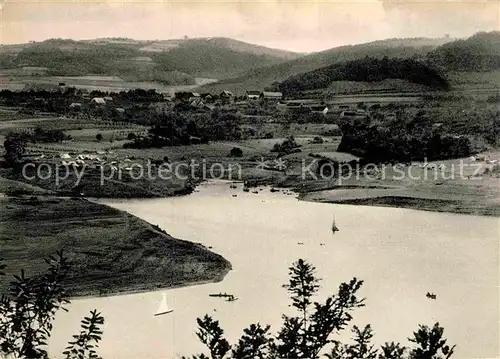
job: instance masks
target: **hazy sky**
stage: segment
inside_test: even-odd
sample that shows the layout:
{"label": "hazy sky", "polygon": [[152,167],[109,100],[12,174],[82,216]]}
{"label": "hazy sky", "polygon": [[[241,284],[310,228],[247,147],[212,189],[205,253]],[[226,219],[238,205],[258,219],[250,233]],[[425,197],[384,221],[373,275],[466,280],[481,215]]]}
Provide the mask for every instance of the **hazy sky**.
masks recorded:
{"label": "hazy sky", "polygon": [[272,47],[304,52],[318,51],[346,44],[351,44],[393,37],[440,37],[448,33],[453,37],[466,37],[478,31],[500,30],[500,0],[438,1],[391,0],[325,1],[318,0],[290,1],[271,0],[261,1],[201,1],[109,0],[105,1],[13,0],[0,0],[0,41],[4,44],[43,40],[49,38],[91,39],[101,37],[128,37],[136,39],[161,39],[180,38],[186,35],[190,37],[207,37],[224,36]]}

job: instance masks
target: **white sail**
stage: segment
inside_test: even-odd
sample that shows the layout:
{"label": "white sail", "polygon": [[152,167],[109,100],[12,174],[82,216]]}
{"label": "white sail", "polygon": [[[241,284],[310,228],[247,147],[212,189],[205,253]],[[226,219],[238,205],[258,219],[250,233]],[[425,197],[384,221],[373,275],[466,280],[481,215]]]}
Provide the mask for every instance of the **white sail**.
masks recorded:
{"label": "white sail", "polygon": [[162,300],[155,315],[156,316],[169,313],[173,311],[173,309],[168,307],[167,297],[165,293],[163,293]]}

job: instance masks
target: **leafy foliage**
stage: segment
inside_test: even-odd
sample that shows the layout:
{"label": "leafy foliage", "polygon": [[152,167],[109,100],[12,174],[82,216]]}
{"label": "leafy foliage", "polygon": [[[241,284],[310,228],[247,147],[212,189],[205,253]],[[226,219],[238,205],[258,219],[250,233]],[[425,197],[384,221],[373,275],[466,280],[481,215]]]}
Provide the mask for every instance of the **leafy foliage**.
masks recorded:
{"label": "leafy foliage", "polygon": [[418,330],[413,333],[414,338],[410,339],[410,342],[418,344],[420,346],[413,349],[410,354],[411,359],[449,359],[453,354],[455,346],[450,347],[450,346],[446,344],[447,340],[443,338],[444,329],[438,325],[440,323],[436,323],[432,328],[422,325],[420,325]]}
{"label": "leafy foliage", "polygon": [[294,140],[296,139],[292,136],[290,136],[282,142],[280,143],[276,143],[273,147],[270,152],[276,152],[280,154],[288,154],[298,150],[297,149],[301,146]]}
{"label": "leafy foliage", "polygon": [[241,148],[237,147],[233,147],[230,152],[230,155],[234,157],[241,157],[243,156],[243,152]]}
{"label": "leafy foliage", "polygon": [[26,144],[26,140],[24,135],[19,134],[15,134],[13,133],[6,136],[6,138],[4,142],[5,154],[4,156],[6,161],[9,165],[14,166],[22,161],[22,158],[25,151]]}
{"label": "leafy foliage", "polygon": [[352,153],[374,162],[422,160],[426,158],[430,160],[465,157],[472,152],[471,144],[469,138],[464,136],[455,136],[442,133],[444,129],[435,129],[431,121],[420,113],[412,118],[405,118],[404,114],[399,113],[397,118],[393,120],[381,121],[376,118],[355,120],[342,122],[340,126],[343,135],[337,151]]}
{"label": "leafy foliage", "polygon": [[[69,303],[65,290],[61,284],[67,273],[70,265],[67,258],[63,256],[62,251],[46,259],[47,271],[42,275],[34,277],[27,277],[23,269],[19,275],[15,275],[8,294],[2,295],[0,302],[0,354],[10,356],[29,359],[48,358],[48,354],[46,350],[47,341],[51,332],[55,315],[58,310],[66,310],[65,306]],[[103,322],[103,318],[94,311],[89,318],[85,318],[82,322],[82,333],[75,337],[76,341],[70,343],[72,349],[66,354],[66,359],[97,359],[93,343],[100,341],[102,333],[99,327]],[[5,266],[0,260],[0,275],[5,275]]]}
{"label": "leafy foliage", "polygon": [[100,359],[95,350],[98,346],[97,344],[101,339],[103,333],[99,326],[104,325],[104,318],[95,310],[91,312],[89,317],[85,317],[81,322],[81,332],[77,335],[73,335],[74,340],[68,343],[68,345],[63,353],[66,357],[66,359]]}
{"label": "leafy foliage", "polygon": [[228,342],[223,336],[224,332],[218,322],[207,315],[202,319],[198,318],[199,331],[197,335],[210,351],[210,358],[204,354],[194,355],[192,359],[255,359],[302,358],[317,359],[329,345],[331,351],[324,355],[330,359],[447,359],[451,357],[454,347],[447,346],[443,334],[443,329],[437,322],[432,329],[422,325],[410,341],[416,345],[409,351],[398,343],[385,343],[381,348],[381,353],[372,343],[374,334],[370,324],[361,329],[354,325],[352,331],[354,335],[352,344],[344,344],[337,340],[332,340],[333,335],[345,329],[353,318],[351,314],[354,309],[364,306],[364,299],[358,298],[357,294],[364,282],[354,278],[348,282],[340,285],[337,293],[327,298],[324,303],[313,302],[313,298],[319,289],[319,279],[315,275],[315,267],[300,258],[289,269],[289,283],[283,286],[290,294],[292,306],[298,310],[299,316],[283,316],[283,325],[276,335],[271,334],[269,325],[264,327],[259,324],[250,324],[232,350]]}
{"label": "leafy foliage", "polygon": [[207,315],[202,319],[197,319],[199,330],[196,334],[202,343],[206,345],[210,349],[211,358],[214,359],[222,358],[230,351],[230,346],[226,339],[223,336],[224,332],[222,328],[220,328],[218,321],[214,320]]}

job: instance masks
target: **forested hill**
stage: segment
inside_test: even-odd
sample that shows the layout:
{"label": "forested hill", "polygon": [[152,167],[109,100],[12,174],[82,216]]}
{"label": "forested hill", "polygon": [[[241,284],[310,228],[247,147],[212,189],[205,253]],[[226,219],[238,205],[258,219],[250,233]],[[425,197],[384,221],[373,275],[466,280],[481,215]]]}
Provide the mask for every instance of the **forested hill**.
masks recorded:
{"label": "forested hill", "polygon": [[435,39],[423,38],[417,38],[397,39],[395,38],[354,45],[342,46],[319,52],[310,54],[299,58],[275,65],[265,66],[250,70],[242,76],[206,86],[206,90],[220,91],[218,90],[228,89],[238,93],[243,93],[248,89],[260,89],[270,85],[275,82],[280,82],[285,80],[292,76],[304,73],[335,64],[350,61],[362,59],[367,56],[381,59],[385,57],[392,58],[415,58],[425,60],[426,54],[441,45],[452,40],[444,38]]}
{"label": "forested hill", "polygon": [[446,79],[435,70],[418,61],[411,59],[387,58],[379,59],[370,57],[366,57],[362,59],[336,64],[305,73],[294,76],[282,82],[278,86],[279,90],[286,94],[290,94],[302,91],[322,89],[327,88],[333,81],[358,81],[369,82],[380,81],[386,79],[400,79],[419,84],[428,86],[435,89],[448,89],[449,85]]}
{"label": "forested hill", "polygon": [[428,54],[427,59],[428,63],[450,71],[490,71],[500,69],[500,30],[493,32],[484,32],[478,33],[465,40],[457,40],[443,45]]}

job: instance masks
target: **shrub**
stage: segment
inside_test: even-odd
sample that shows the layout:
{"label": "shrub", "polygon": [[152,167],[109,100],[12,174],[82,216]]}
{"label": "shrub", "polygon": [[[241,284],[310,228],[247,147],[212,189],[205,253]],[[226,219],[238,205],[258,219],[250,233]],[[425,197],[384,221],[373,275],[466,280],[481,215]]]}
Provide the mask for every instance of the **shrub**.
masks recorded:
{"label": "shrub", "polygon": [[233,157],[242,157],[243,155],[243,150],[242,152],[241,148],[237,147],[233,147],[230,152],[230,155]]}
{"label": "shrub", "polygon": [[[0,357],[4,356],[27,359],[38,359],[47,358],[46,343],[52,329],[52,325],[56,312],[61,309],[66,310],[65,305],[70,304],[65,291],[61,283],[66,278],[69,267],[69,263],[61,251],[57,255],[49,257],[46,261],[48,267],[44,275],[33,277],[27,277],[22,269],[20,275],[13,276],[15,281],[11,282],[9,293],[2,296],[0,303]],[[66,359],[99,358],[95,350],[101,340],[102,333],[100,326],[104,324],[104,318],[94,309],[89,317],[85,317],[82,321],[80,334],[73,336],[74,340],[70,342],[64,353]],[[0,276],[5,275],[5,266],[0,259]]]}
{"label": "shrub", "polygon": [[311,142],[311,143],[316,144],[320,144],[324,143],[324,141],[322,137],[318,136],[317,136],[315,137],[314,137],[312,141]]}
{"label": "shrub", "polygon": [[267,132],[266,134],[265,132],[264,138],[266,139],[270,139],[274,138],[274,134],[271,132]]}
{"label": "shrub", "polygon": [[290,136],[281,143],[276,143],[274,146],[271,150],[271,152],[276,152],[280,154],[287,154],[292,153],[293,150],[299,147],[300,147],[295,140],[293,136]]}
{"label": "shrub", "polygon": [[135,140],[137,138],[136,134],[131,132],[131,133],[128,134],[127,137],[128,140]]}

